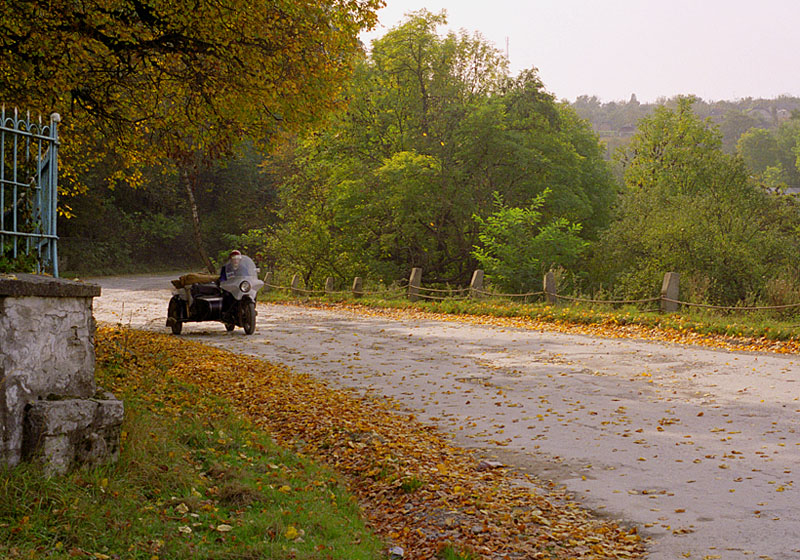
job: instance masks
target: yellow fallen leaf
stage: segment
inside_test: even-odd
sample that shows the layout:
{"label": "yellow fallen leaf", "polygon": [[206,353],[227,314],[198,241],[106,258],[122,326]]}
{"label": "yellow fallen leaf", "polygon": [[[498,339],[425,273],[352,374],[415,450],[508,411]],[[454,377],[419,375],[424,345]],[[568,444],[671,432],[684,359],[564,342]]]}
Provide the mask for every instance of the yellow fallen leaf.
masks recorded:
{"label": "yellow fallen leaf", "polygon": [[289,540],[294,540],[298,538],[299,534],[298,530],[293,526],[288,526],[284,534],[285,538]]}

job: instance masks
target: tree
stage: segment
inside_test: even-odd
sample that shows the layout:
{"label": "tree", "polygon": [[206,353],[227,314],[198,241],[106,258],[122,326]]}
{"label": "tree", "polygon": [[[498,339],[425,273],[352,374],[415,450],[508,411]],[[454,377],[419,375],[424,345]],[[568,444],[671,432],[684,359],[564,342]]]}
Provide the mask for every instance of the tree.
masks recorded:
{"label": "tree", "polygon": [[782,123],[775,132],[775,137],[778,144],[780,164],[787,177],[787,184],[791,187],[796,188],[800,188],[800,112],[795,111],[790,119]]}
{"label": "tree", "polygon": [[485,218],[474,216],[479,228],[480,245],[474,248],[473,255],[492,281],[502,289],[521,293],[540,283],[545,272],[557,267],[569,268],[573,266],[589,244],[578,236],[581,225],[568,223],[563,217],[544,224],[541,210],[550,191],[546,190],[535,198],[527,208],[507,207],[499,193],[495,193],[495,211]]}
{"label": "tree", "polygon": [[780,164],[780,152],[776,138],[770,131],[759,128],[752,128],[742,134],[737,143],[736,148],[737,152],[749,168],[756,173],[764,173],[768,167],[776,166]]}
{"label": "tree", "polygon": [[58,0],[44,4],[30,0],[3,0],[0,21],[0,38],[2,42],[0,88],[6,101],[39,105],[51,110],[84,111],[87,115],[128,125],[149,123],[155,119],[200,124],[210,115],[224,115],[242,125],[257,124],[259,132],[269,132],[278,123],[300,124],[315,119],[337,103],[339,83],[348,75],[358,43],[357,32],[374,24],[380,0],[312,2],[287,0],[253,3],[242,0],[198,1],[189,6],[164,0],[90,0],[80,3]]}
{"label": "tree", "polygon": [[[586,224],[580,235],[591,238],[607,223],[615,187],[595,134],[570,108],[556,103],[532,68],[516,78],[508,77],[506,58],[478,34],[460,33],[437,34],[437,28],[445,22],[444,16],[422,10],[372,44],[370,55],[358,66],[348,93],[348,111],[334,118],[329,127],[314,138],[313,161],[304,148],[296,160],[315,173],[292,173],[291,186],[297,177],[325,184],[312,191],[327,193],[327,228],[335,247],[348,255],[350,270],[360,266],[359,275],[372,275],[390,281],[405,275],[410,267],[423,266],[430,281],[467,282],[474,267],[473,248],[478,241],[478,227],[472,215],[487,216],[492,212],[495,190],[513,207],[526,207],[549,187],[551,191],[541,210],[546,220],[559,217]],[[303,238],[300,227],[294,227],[298,240]]]}
{"label": "tree", "polygon": [[800,188],[800,123],[800,119],[796,116],[778,125],[777,130],[752,129],[743,134],[737,144],[737,152],[760,181],[767,187],[773,189],[784,187]]}
{"label": "tree", "polygon": [[722,142],[723,150],[728,153],[734,153],[738,142],[741,136],[749,130],[756,128],[760,124],[758,119],[739,110],[732,109],[725,112],[719,124],[719,129],[722,134]]}
{"label": "tree", "polygon": [[[310,2],[303,0],[279,0],[253,3],[242,0],[199,0],[190,6],[165,0],[90,0],[78,3],[61,0],[46,3],[4,0],[0,7],[0,90],[5,101],[60,112],[72,122],[70,144],[82,147],[71,153],[78,159],[95,138],[104,137],[104,148],[117,151],[131,168],[170,159],[183,180],[192,211],[199,251],[204,252],[194,198],[198,187],[197,180],[212,162],[231,153],[245,137],[268,143],[278,131],[301,129],[318,121],[341,102],[340,85],[348,76],[359,48],[358,33],[374,23],[381,0]],[[66,168],[80,166],[67,152]]]}
{"label": "tree", "polygon": [[696,297],[722,303],[734,303],[760,294],[769,275],[789,262],[796,241],[784,233],[779,199],[770,196],[749,180],[747,169],[741,159],[722,152],[720,133],[706,121],[701,121],[692,111],[693,98],[680,98],[674,110],[661,106],[652,116],[641,121],[639,128],[623,158],[626,188],[619,209],[617,219],[605,234],[595,254],[610,274],[607,278],[620,283],[624,292],[634,296],[650,296],[656,291],[663,272],[681,272],[684,290]]}

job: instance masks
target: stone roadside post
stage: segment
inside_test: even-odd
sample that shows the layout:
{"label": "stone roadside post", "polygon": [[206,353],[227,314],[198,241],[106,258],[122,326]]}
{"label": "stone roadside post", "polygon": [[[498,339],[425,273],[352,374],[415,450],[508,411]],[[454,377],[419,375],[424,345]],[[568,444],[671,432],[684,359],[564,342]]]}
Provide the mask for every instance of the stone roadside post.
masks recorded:
{"label": "stone roadside post", "polygon": [[[677,302],[679,295],[679,291],[680,273],[669,272],[665,274],[662,285],[660,307],[662,312],[671,313],[677,312],[679,309],[679,305]],[[666,301],[666,299],[671,300],[675,301]]]}
{"label": "stone roadside post", "polygon": [[412,269],[409,280],[408,293],[408,297],[411,302],[419,300],[419,293],[421,285],[422,273],[422,269],[417,267],[413,268]]}
{"label": "stone roadside post", "polygon": [[556,281],[554,273],[551,271],[545,274],[543,285],[543,291],[545,292],[545,296],[546,302],[550,305],[556,305],[558,300],[557,299],[557,288]]}
{"label": "stone roadside post", "polygon": [[295,273],[292,278],[291,283],[291,291],[294,296],[300,295],[300,275],[297,273]]}
{"label": "stone roadside post", "polygon": [[482,297],[482,293],[484,289],[484,271],[479,269],[474,271],[470,284],[470,296],[473,298],[477,298]]}
{"label": "stone roadside post", "polygon": [[352,288],[352,292],[353,296],[357,298],[363,296],[363,282],[361,277],[355,277],[353,283]]}

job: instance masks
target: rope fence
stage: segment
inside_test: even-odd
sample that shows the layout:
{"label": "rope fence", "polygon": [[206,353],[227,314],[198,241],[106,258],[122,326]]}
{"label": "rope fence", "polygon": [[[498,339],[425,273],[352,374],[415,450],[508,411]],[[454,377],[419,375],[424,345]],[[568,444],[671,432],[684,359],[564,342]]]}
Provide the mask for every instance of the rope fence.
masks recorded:
{"label": "rope fence", "polygon": [[782,311],[800,308],[800,303],[779,305],[743,306],[726,306],[687,302],[679,299],[679,281],[680,277],[678,273],[665,273],[660,296],[640,299],[618,299],[614,300],[577,297],[558,294],[556,280],[552,272],[545,275],[543,283],[544,290],[521,293],[505,293],[486,290],[483,284],[484,275],[482,270],[475,271],[470,286],[457,288],[443,288],[427,287],[422,285],[422,270],[414,267],[408,280],[401,283],[397,287],[370,291],[364,290],[362,278],[356,276],[351,290],[333,290],[334,280],[331,276],[326,281],[325,289],[308,289],[300,287],[300,277],[295,273],[290,286],[272,284],[272,273],[268,273],[264,279],[266,291],[271,289],[286,291],[295,295],[314,296],[328,295],[377,296],[404,296],[413,301],[421,300],[432,301],[459,301],[483,298],[524,298],[528,303],[528,298],[541,298],[553,306],[562,301],[593,305],[634,305],[643,306],[658,303],[660,311],[668,313],[677,312],[681,306],[722,311]]}
{"label": "rope fence", "polygon": [[733,311],[748,311],[771,310],[784,310],[800,307],[800,303],[782,305],[772,306],[721,306],[688,302],[680,301],[667,298],[663,298],[663,301],[685,306],[718,310]]}
{"label": "rope fence", "polygon": [[555,294],[556,299],[582,303],[597,304],[624,305],[632,305],[650,303],[662,301],[663,300],[659,297],[633,300],[602,300],[579,298]]}
{"label": "rope fence", "polygon": [[495,292],[490,292],[478,289],[474,289],[473,292],[479,295],[491,297],[506,297],[511,298],[520,297],[526,297],[541,296],[545,294],[543,291],[515,294]]}
{"label": "rope fence", "polygon": [[437,293],[451,293],[456,292],[461,293],[470,291],[470,288],[460,288],[442,289],[428,288],[420,286],[419,289],[425,291]]}

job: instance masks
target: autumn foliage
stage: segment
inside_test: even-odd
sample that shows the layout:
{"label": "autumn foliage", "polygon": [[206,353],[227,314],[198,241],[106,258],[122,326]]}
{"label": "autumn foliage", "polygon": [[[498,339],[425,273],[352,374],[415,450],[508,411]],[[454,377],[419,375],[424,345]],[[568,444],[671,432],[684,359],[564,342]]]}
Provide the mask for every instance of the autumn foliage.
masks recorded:
{"label": "autumn foliage", "polygon": [[[349,391],[336,390],[287,368],[171,337],[142,332],[105,328],[98,331],[98,359],[102,361],[123,354],[130,374],[117,382],[134,388],[138,378],[145,379],[155,357],[168,355],[171,363],[163,378],[187,382],[230,400],[235,408],[268,432],[279,443],[332,466],[349,480],[351,490],[356,493],[372,526],[386,541],[404,547],[407,558],[433,558],[447,547],[486,558],[633,558],[642,555],[642,543],[636,532],[596,518],[573,503],[559,488],[503,468],[479,468],[479,458],[450,444],[446,438],[385,399],[361,399]],[[141,390],[153,390],[152,386],[143,386]]]}

